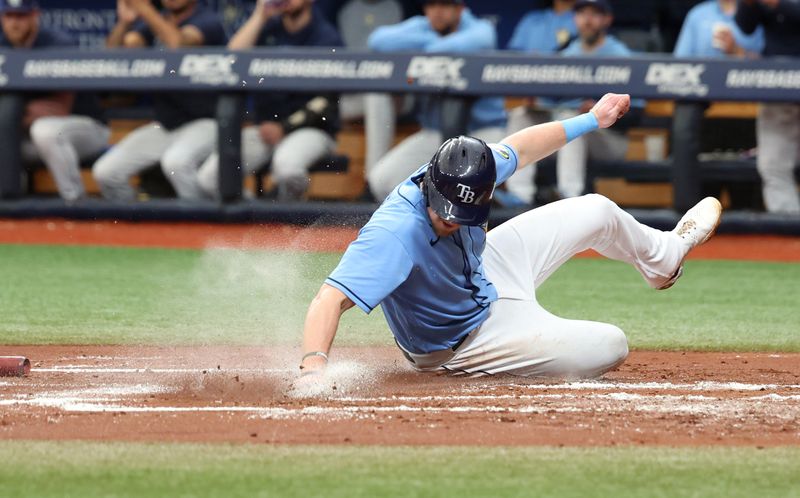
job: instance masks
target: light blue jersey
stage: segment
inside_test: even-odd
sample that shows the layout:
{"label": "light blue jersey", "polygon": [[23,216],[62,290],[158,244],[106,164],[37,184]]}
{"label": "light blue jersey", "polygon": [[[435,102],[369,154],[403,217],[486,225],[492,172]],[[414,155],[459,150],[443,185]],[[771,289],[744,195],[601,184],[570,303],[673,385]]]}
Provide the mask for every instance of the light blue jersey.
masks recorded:
{"label": "light blue jersey", "polygon": [[713,37],[715,25],[721,24],[730,29],[738,45],[750,52],[761,53],[764,47],[764,34],[763,29],[760,25],[751,35],[745,35],[739,28],[734,19],[734,15],[726,15],[722,10],[717,0],[709,0],[692,8],[686,17],[679,36],[673,53],[675,57],[722,57],[727,55],[713,45]]}
{"label": "light blue jersey", "polygon": [[[496,30],[489,21],[477,18],[466,8],[462,13],[458,27],[453,33],[443,36],[433,30],[426,16],[414,16],[398,24],[379,27],[371,34],[368,40],[369,49],[380,52],[421,51],[432,53],[471,53],[496,49]],[[484,127],[506,127],[506,117],[503,98],[499,97],[485,97],[477,100],[472,107],[468,131],[473,132]],[[425,105],[418,114],[417,119],[423,128],[438,130],[440,126],[440,110],[438,105]]]}
{"label": "light blue jersey", "polygon": [[[411,353],[422,354],[451,348],[487,318],[490,303],[497,300],[497,291],[483,274],[482,255],[486,242],[486,233],[483,227],[463,226],[451,236],[440,239],[433,230],[420,184],[426,169],[427,164],[392,191],[347,249],[337,267],[325,282],[341,291],[367,314],[380,304],[392,332],[400,346]],[[513,174],[517,166],[517,153],[506,144],[492,144],[497,170],[497,185],[501,184]]]}
{"label": "light blue jersey", "polygon": [[558,15],[553,9],[542,9],[527,13],[518,23],[508,44],[508,49],[538,54],[552,54],[578,34],[574,21],[574,14],[570,9]]}

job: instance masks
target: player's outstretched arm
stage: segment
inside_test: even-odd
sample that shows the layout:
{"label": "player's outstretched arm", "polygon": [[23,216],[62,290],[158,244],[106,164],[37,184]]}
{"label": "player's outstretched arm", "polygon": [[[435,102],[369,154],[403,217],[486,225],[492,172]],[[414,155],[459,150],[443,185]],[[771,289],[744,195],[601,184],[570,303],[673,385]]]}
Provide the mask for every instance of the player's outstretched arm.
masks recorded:
{"label": "player's outstretched arm", "polygon": [[618,94],[608,93],[601,98],[589,112],[567,120],[550,122],[526,128],[506,137],[502,142],[512,146],[518,153],[518,163],[520,168],[540,160],[555,152],[568,142],[584,134],[600,128],[609,128],[630,109],[630,96],[626,94]]}
{"label": "player's outstretched arm", "polygon": [[341,291],[327,284],[323,284],[321,288],[310,304],[307,314],[304,327],[303,352],[304,356],[301,362],[301,373],[304,374],[322,371],[327,363],[327,357],[336,333],[341,315],[347,310],[353,307],[354,303]]}

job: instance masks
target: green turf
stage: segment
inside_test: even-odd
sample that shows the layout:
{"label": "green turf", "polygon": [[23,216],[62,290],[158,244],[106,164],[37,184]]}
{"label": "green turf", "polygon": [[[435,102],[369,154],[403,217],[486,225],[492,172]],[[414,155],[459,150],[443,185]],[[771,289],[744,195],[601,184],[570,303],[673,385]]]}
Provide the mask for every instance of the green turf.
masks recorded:
{"label": "green turf", "polygon": [[[0,315],[0,342],[8,344],[127,343],[159,344],[194,343],[268,344],[299,341],[306,305],[339,258],[337,254],[296,254],[285,252],[218,250],[211,251],[0,245]],[[680,349],[800,351],[798,291],[800,264],[691,261],[686,264],[686,274],[674,288],[664,292],[651,291],[632,268],[617,262],[584,259],[569,262],[539,290],[539,300],[546,308],[562,316],[617,323],[627,334],[633,349]],[[391,337],[379,310],[368,317],[356,309],[344,315],[337,344],[391,344]]]}
{"label": "green turf", "polygon": [[183,496],[268,497],[360,497],[403,496],[407,497],[530,496],[588,497],[693,496],[711,497],[800,496],[800,448],[757,449],[753,448],[588,448],[382,447],[278,447],[259,445],[164,444],[44,442],[4,442],[0,444],[0,488],[4,496],[69,497]]}

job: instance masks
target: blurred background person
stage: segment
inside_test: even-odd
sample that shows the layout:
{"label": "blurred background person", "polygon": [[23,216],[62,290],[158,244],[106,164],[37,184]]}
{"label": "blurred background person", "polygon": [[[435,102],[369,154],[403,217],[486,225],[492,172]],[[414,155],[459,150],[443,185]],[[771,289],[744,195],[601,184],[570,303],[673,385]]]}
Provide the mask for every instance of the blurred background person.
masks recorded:
{"label": "blurred background person", "polygon": [[[496,36],[494,28],[490,22],[476,18],[464,5],[463,0],[425,0],[423,8],[426,15],[413,17],[401,23],[376,29],[369,38],[369,47],[377,52],[419,51],[431,53],[465,53],[496,49]],[[382,201],[388,193],[420,166],[428,162],[444,139],[441,132],[441,109],[436,99],[429,96],[420,96],[418,103],[420,109],[416,118],[423,129],[412,135],[390,150],[373,165],[367,163],[367,178],[372,194],[377,201]],[[472,106],[466,132],[491,144],[505,137],[506,117],[503,100],[499,97],[485,97],[475,101]],[[376,124],[379,120],[394,119],[393,105],[388,95],[370,94],[367,99],[366,118]],[[367,126],[367,140],[387,144],[391,144],[393,127],[379,126]]]}
{"label": "blurred background person", "polygon": [[[550,7],[534,10],[526,14],[516,26],[507,47],[508,49],[537,55],[551,55],[564,48],[577,34],[573,11],[575,0],[554,0]],[[532,97],[525,100],[524,105],[512,109],[508,116],[507,134],[511,134],[524,128],[552,120],[550,110],[537,107],[536,99]],[[524,204],[533,204],[536,192],[534,177],[536,171],[534,167],[520,169],[506,183],[506,189]]]}
{"label": "blurred background person", "polygon": [[[31,139],[22,144],[23,157],[29,161],[41,160],[53,176],[60,196],[68,201],[75,201],[86,195],[80,172],[81,161],[96,157],[107,145],[110,133],[103,116],[103,112],[95,96],[90,94],[70,92],[24,93],[25,105],[22,125]],[[36,0],[0,0],[0,17],[2,28],[0,47],[16,49],[40,49],[77,46],[77,42],[65,33],[40,26],[40,10]]]}
{"label": "blurred background person", "polygon": [[[135,191],[130,184],[131,177],[160,163],[162,170],[179,197],[187,199],[203,198],[197,179],[198,168],[213,151],[216,145],[215,96],[207,92],[160,92],[153,96],[155,121],[138,128],[124,138],[97,161],[93,168],[93,174],[105,198],[117,201],[129,201],[135,198]],[[225,45],[227,40],[220,17],[217,13],[199,5],[197,0],[162,0],[164,11],[160,12],[147,0],[117,0],[118,20],[107,40],[107,47],[115,48],[165,47],[169,49],[207,45]]]}
{"label": "blurred background person", "polygon": [[[800,103],[762,103],[759,107],[757,122],[757,144],[758,148],[757,165],[761,177],[764,202],[768,211],[796,214],[800,213],[800,199],[794,174],[794,169],[800,155]],[[800,2],[793,0],[740,0],[735,17],[738,26],[746,34],[754,33],[759,27],[763,27],[765,40],[763,55],[767,57],[797,57],[800,53]]]}
{"label": "blurred background person", "polygon": [[[600,130],[596,133],[580,137],[569,143],[558,152],[556,158],[556,167],[558,195],[562,198],[574,197],[584,194],[585,188],[587,162],[591,159],[610,161],[624,161],[628,147],[627,129],[639,123],[644,107],[644,101],[635,98],[631,102],[631,111],[616,124],[613,130],[609,129]],[[559,53],[566,57],[629,57],[631,52],[624,43],[607,33],[613,21],[613,13],[610,3],[606,0],[577,0],[573,7],[578,37]],[[553,109],[553,118],[557,120],[567,119],[586,112],[597,102],[593,99],[548,99],[542,98],[537,101],[543,107]]]}
{"label": "blurred background person", "polygon": [[742,32],[734,20],[737,6],[737,0],[708,0],[691,8],[683,24],[673,53],[674,57],[713,57],[728,56],[743,57],[748,56],[755,57],[759,55],[764,47],[764,39],[763,28],[759,27],[749,35]]}
{"label": "blurred background person", "polygon": [[[318,94],[279,92],[259,92],[254,97],[255,125],[246,127],[242,132],[242,165],[244,173],[253,174],[271,160],[271,177],[277,184],[279,200],[299,200],[309,187],[308,169],[316,162],[333,152],[336,147],[335,136],[339,129],[338,95],[329,93]],[[340,47],[342,42],[336,28],[313,8],[313,0],[263,0],[258,3],[249,19],[231,39],[228,47],[237,51],[257,46]],[[202,189],[210,197],[218,197],[219,156],[214,152],[199,169],[199,181]]]}

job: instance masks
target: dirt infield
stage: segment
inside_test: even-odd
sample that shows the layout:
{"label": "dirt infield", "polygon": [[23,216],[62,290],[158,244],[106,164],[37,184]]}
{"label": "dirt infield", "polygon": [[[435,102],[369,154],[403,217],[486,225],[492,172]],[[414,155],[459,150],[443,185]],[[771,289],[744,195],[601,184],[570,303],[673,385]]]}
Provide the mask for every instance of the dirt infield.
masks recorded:
{"label": "dirt infield", "polygon": [[460,378],[411,372],[398,352],[388,348],[339,348],[331,369],[331,383],[322,396],[295,398],[290,385],[295,373],[296,350],[269,348],[196,347],[169,348],[93,346],[1,347],[3,354],[26,354],[35,360],[28,378],[0,378],[0,439],[65,439],[349,444],[607,445],[624,444],[673,445],[773,445],[800,444],[800,354],[673,353],[635,352],[620,369],[598,380],[579,382],[548,382],[508,377]]}
{"label": "dirt infield", "polygon": [[[34,361],[30,377],[0,379],[0,439],[66,439],[354,444],[603,445],[628,444],[667,445],[800,445],[800,354],[633,352],[623,367],[599,380],[582,382],[548,382],[507,377],[465,378],[414,373],[396,350],[388,348],[338,348],[323,395],[299,398],[291,387],[299,351],[279,348],[230,347],[0,346],[0,355],[25,354]],[[134,223],[0,220],[0,243],[90,245],[183,248],[227,247],[341,252],[357,233],[351,228]],[[718,236],[692,253],[691,258],[800,262],[800,238]]]}

